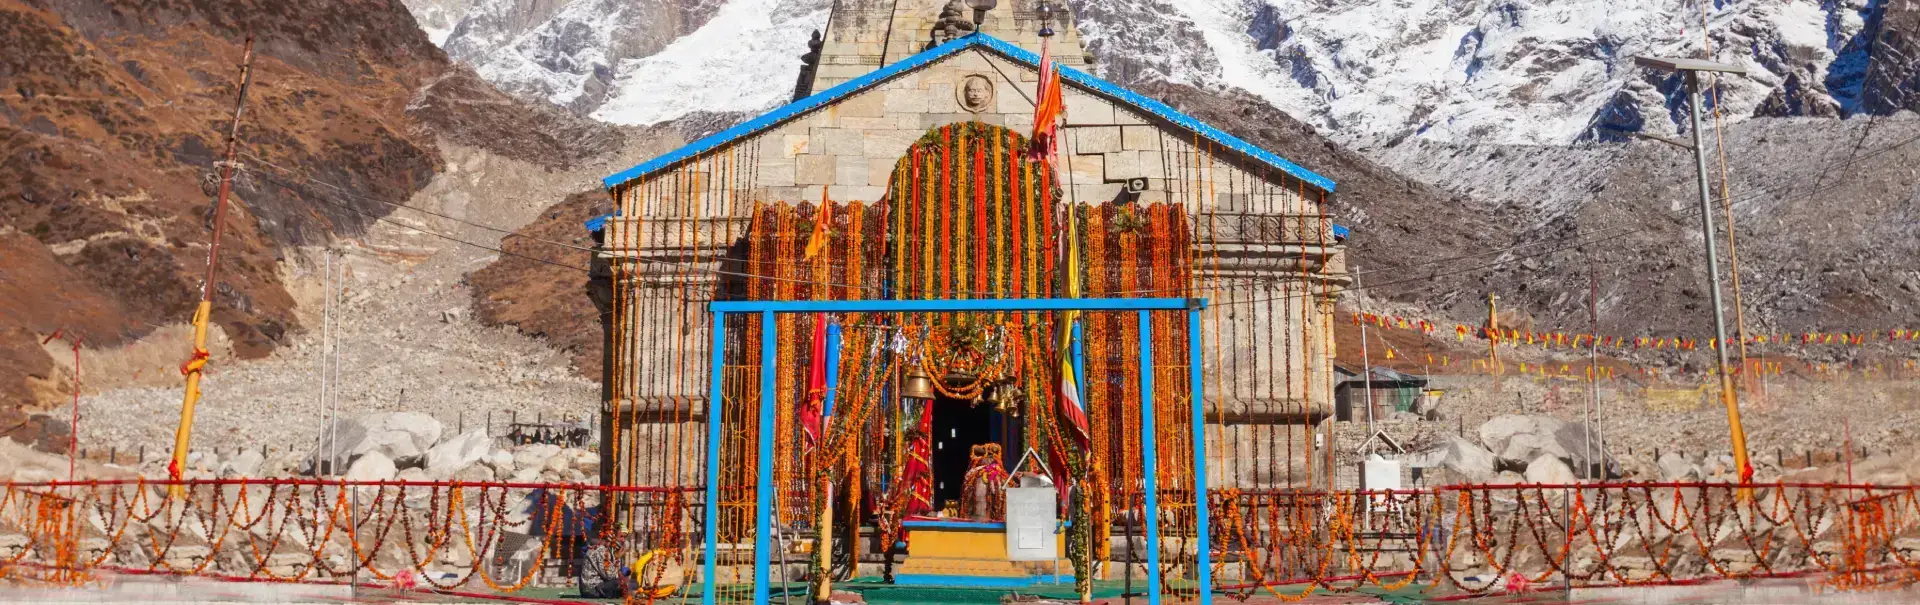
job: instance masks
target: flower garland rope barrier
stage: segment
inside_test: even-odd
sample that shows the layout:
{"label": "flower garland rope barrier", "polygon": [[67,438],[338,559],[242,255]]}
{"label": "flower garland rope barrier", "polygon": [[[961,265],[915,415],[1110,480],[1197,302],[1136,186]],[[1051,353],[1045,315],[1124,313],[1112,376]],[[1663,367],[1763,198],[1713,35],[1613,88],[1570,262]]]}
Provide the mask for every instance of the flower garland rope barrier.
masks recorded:
{"label": "flower garland rope barrier", "polygon": [[[1215,573],[1236,573],[1242,584],[1222,583],[1221,594],[1241,600],[1264,594],[1290,603],[1321,592],[1416,589],[1433,594],[1479,594],[1516,589],[1521,583],[1586,586],[1652,586],[1723,579],[1757,579],[1815,575],[1836,590],[1884,588],[1920,582],[1920,557],[1908,537],[1920,531],[1920,495],[1914,487],[1795,483],[1755,484],[1751,500],[1735,498],[1736,485],[1697,483],[1616,483],[1581,485],[1452,486],[1425,490],[1359,492],[1223,489],[1208,501],[1217,523]],[[704,488],[607,487],[540,483],[341,482],[300,479],[218,479],[178,482],[136,480],[8,484],[0,499],[0,573],[13,582],[77,586],[96,581],[99,572],[134,572],[279,582],[338,581],[352,576],[451,591],[478,581],[494,593],[516,593],[537,583],[544,565],[595,505],[625,494],[669,510],[635,517],[625,530],[657,538],[644,550],[685,562],[699,557],[682,529]],[[662,565],[648,568],[649,596],[678,583],[690,595],[698,578],[669,576]],[[854,378],[863,391],[876,389],[882,368],[868,368]],[[510,535],[540,544],[511,552]],[[830,439],[837,445],[854,441],[850,428]],[[167,499],[165,488],[181,486],[184,497]],[[835,465],[851,464],[844,450]]]}

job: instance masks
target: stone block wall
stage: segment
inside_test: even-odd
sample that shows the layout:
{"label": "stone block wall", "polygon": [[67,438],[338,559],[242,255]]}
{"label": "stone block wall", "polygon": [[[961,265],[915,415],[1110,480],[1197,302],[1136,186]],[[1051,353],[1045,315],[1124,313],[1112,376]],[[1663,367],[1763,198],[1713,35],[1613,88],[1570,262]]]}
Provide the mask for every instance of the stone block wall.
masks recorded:
{"label": "stone block wall", "polygon": [[[824,190],[836,200],[876,201],[884,197],[893,166],[922,135],[936,127],[971,120],[1030,132],[1038,77],[1033,69],[984,51],[967,51],[894,79],[709,154],[739,159],[726,162],[698,160],[654,178],[667,184],[626,201],[629,216],[744,214],[752,201],[819,201]],[[1142,203],[1176,202],[1194,213],[1316,214],[1321,210],[1301,195],[1313,192],[1296,180],[1251,165],[1213,144],[1197,141],[1193,135],[1105,97],[1068,84],[1065,91],[1066,121],[1059,143],[1059,166],[1068,203],[1098,203],[1117,199],[1129,179],[1146,178],[1149,187],[1136,200]],[[992,83],[993,99],[982,111],[969,111],[959,97],[967,79],[978,76]]]}

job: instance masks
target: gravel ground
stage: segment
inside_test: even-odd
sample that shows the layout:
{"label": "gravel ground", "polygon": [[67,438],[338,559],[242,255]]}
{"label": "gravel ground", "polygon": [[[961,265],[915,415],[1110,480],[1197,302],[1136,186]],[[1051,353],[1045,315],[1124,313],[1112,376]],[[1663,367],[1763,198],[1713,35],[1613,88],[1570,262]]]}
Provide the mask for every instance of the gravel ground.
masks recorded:
{"label": "gravel ground", "polygon": [[[1920,380],[1800,380],[1765,384],[1766,394],[1743,394],[1742,417],[1752,457],[1765,460],[1804,458],[1807,453],[1832,457],[1850,437],[1855,449],[1866,448],[1871,455],[1910,448],[1920,436]],[[1602,425],[1611,451],[1620,456],[1631,450],[1636,457],[1651,458],[1651,452],[1681,450],[1696,458],[1703,450],[1716,456],[1729,452],[1726,412],[1710,389],[1645,388],[1618,382],[1601,385]],[[1505,414],[1548,415],[1571,421],[1580,420],[1587,395],[1585,382],[1510,378],[1498,381],[1488,376],[1439,378],[1435,387],[1447,390],[1441,407],[1448,430],[1463,430],[1470,438],[1489,417]]]}
{"label": "gravel ground", "polygon": [[[334,267],[344,267],[342,302],[333,308],[335,327],[329,337],[338,343],[338,377],[323,378],[322,313],[325,249],[291,250],[282,266],[299,301],[305,331],[292,337],[295,342],[266,359],[237,362],[216,352],[196,415],[194,449],[233,448],[310,449],[323,420],[322,383],[332,394],[341,417],[376,411],[414,411],[440,418],[450,434],[462,420],[472,429],[492,414],[496,434],[503,431],[514,413],[523,421],[590,417],[596,410],[600,387],[579,375],[561,353],[514,330],[482,326],[472,321],[466,275],[493,260],[495,252],[407,228],[415,227],[490,247],[497,246],[502,233],[398,208],[361,239],[334,243]],[[596,187],[598,178],[662,143],[642,140],[620,154],[560,173],[467,148],[448,145],[448,170],[407,204],[501,229],[517,228],[569,193]],[[81,399],[80,442],[96,456],[110,447],[124,454],[145,446],[149,459],[169,449],[179,416],[180,390],[176,379],[112,389]],[[94,368],[95,377],[117,368]]]}

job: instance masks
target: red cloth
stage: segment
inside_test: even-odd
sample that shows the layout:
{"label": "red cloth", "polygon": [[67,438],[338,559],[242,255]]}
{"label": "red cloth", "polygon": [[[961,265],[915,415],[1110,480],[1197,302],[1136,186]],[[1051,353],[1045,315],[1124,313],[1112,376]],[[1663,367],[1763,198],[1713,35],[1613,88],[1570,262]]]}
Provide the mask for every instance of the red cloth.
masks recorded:
{"label": "red cloth", "polygon": [[827,318],[825,314],[815,313],[807,393],[799,409],[799,421],[809,448],[817,447],[822,437],[821,432],[821,420],[826,384],[826,336]]}
{"label": "red cloth", "polygon": [[931,434],[932,410],[930,404],[922,404],[925,408],[920,416],[916,433],[908,444],[908,453],[902,478],[902,485],[909,493],[902,515],[907,516],[917,515],[935,510],[931,464]]}

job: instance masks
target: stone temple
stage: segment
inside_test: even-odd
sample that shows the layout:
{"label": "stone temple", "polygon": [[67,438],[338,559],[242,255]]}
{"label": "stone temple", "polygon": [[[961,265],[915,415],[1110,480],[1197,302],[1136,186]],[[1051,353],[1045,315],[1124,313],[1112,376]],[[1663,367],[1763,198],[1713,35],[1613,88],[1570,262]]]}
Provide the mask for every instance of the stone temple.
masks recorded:
{"label": "stone temple", "polygon": [[[1000,488],[1038,468],[1061,490],[1061,514],[1086,527],[1094,561],[1127,561],[1149,482],[1171,514],[1160,516],[1163,537],[1189,532],[1195,482],[1187,311],[1154,311],[1145,344],[1134,313],[1092,312],[1081,315],[1065,347],[1063,313],[795,313],[764,325],[759,317],[728,316],[713,333],[712,301],[979,300],[1078,297],[1205,299],[1199,329],[1207,484],[1211,489],[1300,490],[1332,488],[1333,399],[1333,296],[1346,282],[1342,240],[1329,215],[1334,182],[1153,100],[1092,76],[1070,13],[1032,0],[1001,0],[982,12],[959,0],[840,0],[804,59],[790,104],[604,179],[618,210],[589,224],[599,244],[592,295],[602,311],[607,334],[602,481],[642,489],[621,504],[621,519],[634,531],[656,536],[704,525],[677,512],[718,478],[718,544],[748,548],[756,507],[771,506],[781,526],[840,539],[834,554],[911,578],[1026,578],[1027,570],[967,553],[969,541],[942,532],[998,531]],[[1034,138],[1043,52],[1061,67],[1062,112],[1057,135],[1037,145]],[[1061,388],[1064,358],[1071,358],[1087,424],[1076,429]],[[756,499],[756,478],[770,462],[774,502]],[[1153,482],[1144,481],[1140,459],[1149,448],[1159,455]],[[717,551],[721,579],[748,572]],[[771,437],[772,459],[756,457],[756,443]],[[719,423],[720,443],[708,443],[710,421]]]}

